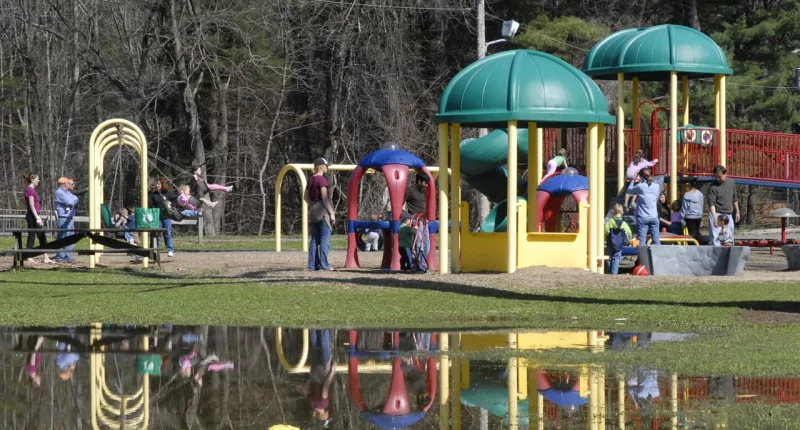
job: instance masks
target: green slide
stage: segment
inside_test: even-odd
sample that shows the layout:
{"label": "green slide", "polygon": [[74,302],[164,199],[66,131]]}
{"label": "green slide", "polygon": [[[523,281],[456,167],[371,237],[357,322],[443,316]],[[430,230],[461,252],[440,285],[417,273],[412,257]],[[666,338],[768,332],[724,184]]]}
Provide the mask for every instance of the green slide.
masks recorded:
{"label": "green slide", "polygon": [[[499,232],[506,231],[506,195],[507,172],[506,166],[508,155],[508,135],[506,130],[497,129],[478,139],[466,139],[460,144],[461,158],[461,169],[462,179],[473,188],[488,197],[489,201],[498,204],[481,223],[481,230],[485,232]],[[527,163],[528,149],[528,129],[518,129],[518,161],[522,164]],[[518,192],[520,200],[524,200],[527,193],[527,181],[518,177]]]}

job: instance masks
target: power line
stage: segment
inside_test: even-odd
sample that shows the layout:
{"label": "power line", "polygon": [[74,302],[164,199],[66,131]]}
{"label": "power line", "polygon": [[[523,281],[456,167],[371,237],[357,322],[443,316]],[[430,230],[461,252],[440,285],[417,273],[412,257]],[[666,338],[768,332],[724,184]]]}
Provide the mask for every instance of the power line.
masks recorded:
{"label": "power line", "polygon": [[[471,11],[471,8],[459,8],[437,7],[413,6],[390,5],[368,4],[358,4],[359,7],[383,8],[386,9],[413,10],[443,11]],[[329,0],[309,0],[307,1],[318,3],[332,4],[342,6],[352,7],[355,4],[348,2]]]}
{"label": "power line", "polygon": [[[770,86],[750,84],[741,84],[730,82],[726,82],[726,85],[734,86],[747,87],[759,88],[777,90],[797,90],[797,87],[775,86]],[[715,81],[705,78],[701,78],[703,79],[698,79],[699,81],[712,83]]]}

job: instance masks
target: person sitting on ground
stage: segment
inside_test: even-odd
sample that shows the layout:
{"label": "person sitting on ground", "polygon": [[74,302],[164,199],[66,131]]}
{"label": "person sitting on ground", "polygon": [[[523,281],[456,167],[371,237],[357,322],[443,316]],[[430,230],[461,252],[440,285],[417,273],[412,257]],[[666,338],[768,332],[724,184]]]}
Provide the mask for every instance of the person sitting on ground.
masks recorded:
{"label": "person sitting on ground", "polygon": [[721,214],[717,218],[716,226],[719,230],[718,237],[717,235],[718,240],[722,246],[733,246],[733,235],[728,225],[730,221],[729,215]]}
{"label": "person sitting on ground", "polygon": [[[629,190],[635,184],[641,182],[642,179],[639,174],[643,169],[651,167],[658,163],[658,158],[650,161],[644,158],[644,151],[639,148],[626,170],[626,180],[630,181]],[[625,208],[629,207],[629,202],[633,195],[629,192],[625,195],[624,206]]]}
{"label": "person sitting on ground", "polygon": [[68,343],[59,341],[56,345],[59,352],[56,355],[56,364],[59,370],[59,376],[62,380],[67,381],[71,379],[76,369],[78,361],[80,360],[80,354],[71,351],[71,345]]}
{"label": "person sitting on ground", "polygon": [[568,166],[566,159],[568,157],[569,153],[565,148],[561,148],[554,157],[550,159],[547,163],[547,171],[543,178],[542,177],[542,182],[547,179],[551,176],[555,174],[559,168],[564,169],[570,166]]}
{"label": "person sitting on ground", "polygon": [[[366,238],[365,251],[378,251],[380,234],[380,229],[365,228]],[[379,215],[372,215],[370,220],[374,223],[379,221]]]}
{"label": "person sitting on ground", "polygon": [[198,200],[212,208],[214,208],[218,202],[213,202],[204,197],[207,194],[212,191],[231,192],[234,186],[230,186],[215,184],[208,184],[203,178],[203,170],[202,166],[192,166],[193,175],[191,181],[191,187],[192,193]]}
{"label": "person sitting on ground", "polygon": [[671,220],[672,212],[670,206],[666,202],[666,195],[662,192],[659,197],[657,205],[659,221],[659,231],[670,231],[671,227]]}
{"label": "person sitting on ground", "polygon": [[202,216],[202,210],[198,210],[198,207],[192,203],[192,199],[191,190],[189,185],[184,184],[179,187],[179,193],[177,202],[181,210],[181,214],[185,217],[193,218]]}
{"label": "person sitting on ground", "polygon": [[609,263],[609,270],[611,274],[618,274],[620,259],[621,261],[622,250],[625,245],[631,243],[632,237],[632,233],[627,223],[623,220],[622,216],[624,211],[621,204],[615,203],[612,207],[613,216],[606,223],[604,229],[607,239],[610,256]]}
{"label": "person sitting on ground", "polygon": [[416,266],[414,262],[412,249],[414,244],[414,237],[415,233],[411,225],[411,217],[404,213],[401,217],[401,225],[399,229],[398,240],[399,249],[401,260],[401,270],[406,271],[411,271],[416,270]]}
{"label": "person sitting on ground", "polygon": [[681,200],[674,200],[671,206],[671,226],[669,230],[672,233],[678,235],[683,235],[683,225],[681,211]]}

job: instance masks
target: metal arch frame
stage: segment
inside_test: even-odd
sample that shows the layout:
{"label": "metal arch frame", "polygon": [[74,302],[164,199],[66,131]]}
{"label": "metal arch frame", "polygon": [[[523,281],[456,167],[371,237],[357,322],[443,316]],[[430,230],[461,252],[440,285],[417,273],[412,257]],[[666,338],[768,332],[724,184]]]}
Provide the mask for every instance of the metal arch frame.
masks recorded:
{"label": "metal arch frame", "polygon": [[[309,373],[311,369],[306,364],[309,352],[309,329],[303,329],[303,339],[301,356],[296,364],[290,364],[285,356],[282,343],[283,338],[282,333],[282,327],[278,326],[276,330],[276,348],[278,359],[282,366],[288,373],[292,374]],[[377,363],[373,360],[361,365],[361,370],[365,373],[387,373],[391,372],[391,365],[384,363]],[[336,372],[346,372],[349,366],[345,364],[336,364]]]}
{"label": "metal arch frame", "polygon": [[[147,178],[148,174],[147,141],[141,129],[132,122],[122,119],[110,119],[97,126],[91,136],[89,144],[89,174],[88,178],[89,198],[88,212],[90,229],[101,229],[101,219],[100,206],[103,202],[104,181],[103,176],[103,161],[109,149],[118,145],[127,145],[133,147],[138,153],[140,157],[141,193],[141,208],[148,208],[147,194],[148,190]],[[101,254],[90,254],[89,267],[94,268]],[[102,250],[102,245],[93,243],[90,237],[89,247],[93,250]],[[141,233],[142,243],[149,244],[149,233]],[[142,267],[148,267],[149,259],[145,256],[142,260]]]}
{"label": "metal arch frame", "polygon": [[[149,376],[143,374],[141,388],[131,395],[117,395],[111,392],[106,381],[104,365],[104,350],[99,352],[92,352],[90,357],[91,399],[91,415],[92,429],[101,429],[100,423],[109,428],[116,429],[126,428],[143,429],[148,428],[149,422],[150,391]],[[90,343],[102,339],[102,326],[98,324],[93,324],[90,335]],[[113,406],[110,402],[115,402],[128,412],[134,412],[141,409],[141,413],[132,419],[123,421],[120,408]],[[149,338],[145,336],[143,342],[143,350],[147,351],[149,347]],[[135,401],[133,405],[128,404]],[[106,415],[109,413],[114,416]]]}
{"label": "metal arch frame", "polygon": [[[302,250],[308,253],[308,205],[302,197],[307,185],[307,178],[304,171],[313,171],[313,164],[307,163],[289,163],[282,168],[277,177],[275,187],[275,252],[281,252],[282,222],[282,206],[281,191],[284,178],[290,172],[295,172],[300,180],[301,187],[300,191],[301,195],[302,225]],[[330,171],[351,172],[358,166],[353,164],[334,164],[327,167]],[[437,179],[440,168],[435,166],[426,166],[433,178]]]}

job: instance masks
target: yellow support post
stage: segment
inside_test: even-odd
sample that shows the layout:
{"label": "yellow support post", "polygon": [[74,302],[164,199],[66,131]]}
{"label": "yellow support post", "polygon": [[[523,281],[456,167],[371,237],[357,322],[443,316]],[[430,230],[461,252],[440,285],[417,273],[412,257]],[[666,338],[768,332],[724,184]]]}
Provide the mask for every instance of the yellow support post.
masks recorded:
{"label": "yellow support post", "polygon": [[590,387],[589,394],[589,405],[588,428],[591,430],[600,430],[599,422],[600,420],[600,407],[599,403],[600,399],[599,392],[598,374],[596,365],[589,365],[589,383]]}
{"label": "yellow support post", "polygon": [[[598,163],[597,167],[598,177],[598,222],[600,223],[597,230],[597,250],[598,258],[604,261],[604,254],[605,250],[604,243],[604,230],[602,227],[606,209],[606,199],[605,195],[606,183],[606,136],[604,124],[598,124]],[[603,269],[604,265],[600,265],[599,273],[603,273]]]}
{"label": "yellow support post", "polygon": [[682,116],[682,125],[685,126],[689,124],[690,101],[689,90],[689,80],[688,76],[682,76],[682,105],[683,109]]}
{"label": "yellow support post", "polygon": [[[439,225],[443,227],[447,226],[449,221],[448,208],[449,210],[448,195],[448,132],[449,124],[439,124],[439,188]],[[446,274],[449,270],[449,241],[447,228],[440,228],[440,233],[439,238],[440,242],[439,247],[439,270],[440,274]]]}
{"label": "yellow support post", "polygon": [[[452,405],[452,430],[461,430],[462,426],[461,389],[461,370],[462,362],[460,358],[454,358],[452,366],[453,370],[452,375],[451,391]],[[457,355],[460,343],[459,341],[460,335],[458,334],[451,335],[451,348],[455,349]]]}
{"label": "yellow support post", "polygon": [[638,106],[639,104],[639,77],[633,77],[632,82],[632,99],[631,103],[632,121],[632,128],[638,130],[640,127],[640,119]]}
{"label": "yellow support post", "polygon": [[530,367],[527,369],[528,377],[528,389],[529,411],[529,429],[545,430],[544,421],[545,417],[544,412],[544,399],[537,389],[537,371],[536,367]]}
{"label": "yellow support post", "polygon": [[460,266],[460,239],[459,228],[461,220],[460,215],[461,190],[460,177],[460,124],[453,124],[451,127],[451,151],[452,155],[451,166],[451,177],[450,202],[451,224],[450,228],[451,252],[454,258],[451,258],[451,273],[458,273],[461,271]]}
{"label": "yellow support post", "polygon": [[598,258],[597,251],[598,243],[597,245],[598,237],[597,230],[600,226],[598,205],[598,153],[598,126],[595,122],[588,125],[588,161],[587,166],[589,182],[589,226],[588,233],[589,237],[588,242],[588,265],[591,272],[596,273]]}
{"label": "yellow support post", "polygon": [[[440,383],[439,410],[439,418],[440,430],[448,430],[450,425],[450,417],[449,398],[450,390],[449,386],[450,378],[449,372],[450,368],[450,363],[448,354],[449,346],[448,333],[439,333],[439,346],[441,355],[439,361],[439,379]],[[441,125],[440,130],[441,133]]]}
{"label": "yellow support post", "polygon": [[625,428],[625,404],[626,394],[625,390],[626,386],[625,373],[619,373],[617,379],[617,395],[618,399],[617,410],[617,420],[618,422],[616,427],[623,429]]}
{"label": "yellow support post", "polygon": [[[617,162],[617,192],[620,193],[625,183],[625,139],[624,128],[625,124],[624,103],[624,94],[625,78],[624,73],[618,73],[617,86],[617,103],[616,124],[617,150],[616,154]],[[636,129],[636,124],[634,121],[633,125]],[[604,151],[602,156],[605,156]]]}
{"label": "yellow support post", "polygon": [[677,73],[673,71],[670,74],[670,105],[669,126],[670,130],[669,139],[669,172],[670,177],[669,188],[669,202],[677,200],[678,183],[677,164],[678,157],[677,156],[678,147],[677,142],[678,124],[677,111],[678,107],[677,96],[677,88],[678,84]]}
{"label": "yellow support post", "polygon": [[528,122],[528,177],[527,190],[528,200],[527,223],[527,232],[538,232],[538,223],[536,218],[537,208],[536,190],[542,178],[542,141],[539,137],[540,129],[538,129],[536,122]]}
{"label": "yellow support post", "polygon": [[[507,386],[508,388],[508,408],[509,430],[518,430],[519,426],[518,401],[518,380],[517,357],[513,357],[508,360]],[[513,351],[517,348],[517,333],[510,333],[508,336],[508,348]]]}
{"label": "yellow support post", "polygon": [[508,157],[507,200],[507,273],[514,273],[517,265],[517,188],[518,166],[517,148],[518,144],[517,127],[517,121],[508,121]]}
{"label": "yellow support post", "polygon": [[715,129],[719,130],[720,126],[720,102],[719,104],[720,98],[720,75],[714,75],[714,82],[715,86],[714,91],[714,101],[715,105],[714,109],[715,115],[715,126],[714,124]]}
{"label": "yellow support post", "polygon": [[719,139],[720,163],[723,167],[727,165],[727,153],[726,148],[727,140],[726,129],[727,131],[726,120],[726,75],[719,75],[720,88],[719,93]]}
{"label": "yellow support post", "polygon": [[672,373],[671,376],[670,400],[671,412],[671,426],[672,430],[678,430],[678,377],[677,373]]}

